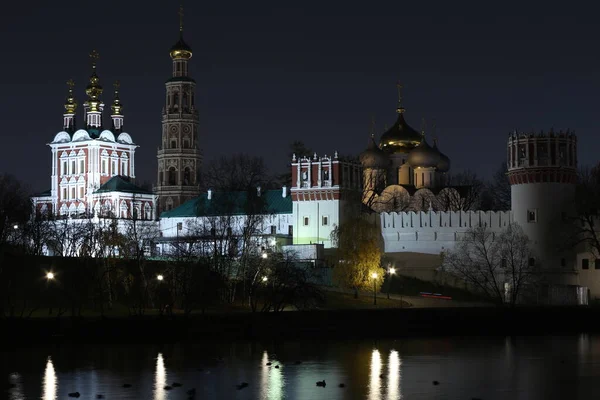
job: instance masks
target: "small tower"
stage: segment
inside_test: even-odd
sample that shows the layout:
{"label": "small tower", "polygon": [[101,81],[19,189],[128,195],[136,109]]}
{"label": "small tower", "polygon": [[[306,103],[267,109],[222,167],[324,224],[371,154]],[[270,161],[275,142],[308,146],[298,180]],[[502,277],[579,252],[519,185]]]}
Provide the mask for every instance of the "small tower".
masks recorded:
{"label": "small tower", "polygon": [[64,105],[65,111],[63,115],[63,130],[72,135],[75,131],[75,119],[77,104],[73,92],[74,82],[71,78],[67,83],[69,88],[67,97]]}
{"label": "small tower", "polygon": [[120,85],[119,81],[116,81],[113,86],[114,86],[114,99],[111,108],[112,127],[113,133],[120,133],[123,128],[123,121],[124,117],[122,111],[123,107],[120,101],[119,94],[119,89]]}
{"label": "small tower", "polygon": [[104,105],[100,99],[103,89],[99,82],[99,78],[96,72],[96,64],[100,54],[94,49],[90,55],[90,59],[92,60],[92,74],[88,85],[86,88],[86,93],[88,98],[84,104],[86,126],[87,130],[91,130],[90,135],[93,139],[98,136],[102,127],[102,113]]}
{"label": "small tower", "polygon": [[577,179],[577,139],[574,133],[570,131],[551,132],[547,134],[521,133],[516,132],[509,134],[507,159],[508,175],[511,186],[511,199],[513,220],[522,227],[529,238],[535,258],[529,261],[544,271],[549,283],[574,284],[575,255],[573,251],[563,246],[561,235],[574,211],[575,186]]}
{"label": "small tower", "polygon": [[199,195],[200,171],[202,163],[202,154],[200,149],[198,128],[199,124],[198,112],[195,106],[195,80],[189,76],[188,62],[192,57],[192,48],[183,40],[183,9],[180,8],[179,40],[170,50],[169,54],[172,60],[172,77],[166,81],[166,96],[162,116],[162,141],[157,153],[158,171],[156,193],[159,197],[159,213],[174,208]]}

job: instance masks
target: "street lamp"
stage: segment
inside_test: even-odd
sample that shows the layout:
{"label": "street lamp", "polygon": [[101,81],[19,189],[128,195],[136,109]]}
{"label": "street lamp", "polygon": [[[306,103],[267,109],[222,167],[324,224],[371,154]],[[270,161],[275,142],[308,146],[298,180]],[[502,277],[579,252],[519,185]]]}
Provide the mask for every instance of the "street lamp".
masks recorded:
{"label": "street lamp", "polygon": [[267,276],[263,276],[262,280],[263,282],[267,282],[268,278]]}
{"label": "street lamp", "polygon": [[48,272],[46,275],[47,280],[51,280],[54,279],[54,274],[52,272]]}
{"label": "street lamp", "polygon": [[19,228],[17,224],[16,224],[12,227],[16,230]]}
{"label": "street lamp", "polygon": [[377,297],[376,296],[376,281],[378,277],[378,274],[374,272],[371,276],[373,279],[373,295],[374,305],[378,304],[376,302]]}
{"label": "street lamp", "polygon": [[265,252],[262,253],[262,258],[265,259],[267,259],[268,258],[268,254]]}
{"label": "street lamp", "polygon": [[393,276],[396,272],[395,268],[392,267],[388,269],[389,279],[388,285],[387,298],[390,299],[391,281]]}
{"label": "street lamp", "polygon": [[160,273],[157,277],[158,282],[159,281],[162,281],[164,279],[163,275],[160,275]]}

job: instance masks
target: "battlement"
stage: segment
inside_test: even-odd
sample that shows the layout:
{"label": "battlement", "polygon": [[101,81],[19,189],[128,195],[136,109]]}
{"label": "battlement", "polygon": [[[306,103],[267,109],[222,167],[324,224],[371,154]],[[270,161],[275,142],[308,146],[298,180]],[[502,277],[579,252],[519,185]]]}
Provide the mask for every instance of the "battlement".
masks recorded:
{"label": "battlement", "polygon": [[[552,130],[547,135],[543,132],[537,133],[521,133],[515,132],[509,135],[507,147],[507,163],[509,175],[514,171],[537,169],[539,173],[540,177],[533,176],[532,178],[520,179],[519,183],[533,182],[564,181],[562,177],[558,178],[554,176],[557,169],[564,171],[564,169],[570,170],[570,174],[573,175],[577,167],[577,138],[573,131],[568,130],[556,132]],[[571,181],[571,177],[569,177],[566,181]]]}
{"label": "battlement", "polygon": [[485,226],[495,229],[504,229],[512,220],[512,211],[506,211],[427,211],[411,212],[401,212],[381,213],[381,218],[382,230],[390,229],[394,230],[427,229],[436,229],[440,228],[453,229],[469,229],[474,227]]}
{"label": "battlement", "polygon": [[428,254],[439,254],[444,251],[454,248],[456,242],[460,240],[469,229],[479,227],[488,227],[493,234],[498,234],[508,226],[513,220],[512,211],[473,211],[443,212],[429,211],[427,212],[404,212],[380,213],[381,229],[386,253],[401,252],[407,251]]}

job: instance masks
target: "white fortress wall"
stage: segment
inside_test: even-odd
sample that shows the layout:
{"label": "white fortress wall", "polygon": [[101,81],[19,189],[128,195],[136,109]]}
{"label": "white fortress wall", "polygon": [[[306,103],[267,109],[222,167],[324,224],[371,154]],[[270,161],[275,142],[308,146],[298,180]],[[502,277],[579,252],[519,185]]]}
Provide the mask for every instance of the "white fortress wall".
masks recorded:
{"label": "white fortress wall", "polygon": [[437,254],[448,249],[453,249],[457,240],[466,232],[473,227],[486,226],[493,232],[499,233],[512,222],[512,211],[474,211],[440,212],[433,211],[425,212],[410,212],[393,213],[380,213],[382,234],[384,241],[384,253],[407,252],[430,254]]}

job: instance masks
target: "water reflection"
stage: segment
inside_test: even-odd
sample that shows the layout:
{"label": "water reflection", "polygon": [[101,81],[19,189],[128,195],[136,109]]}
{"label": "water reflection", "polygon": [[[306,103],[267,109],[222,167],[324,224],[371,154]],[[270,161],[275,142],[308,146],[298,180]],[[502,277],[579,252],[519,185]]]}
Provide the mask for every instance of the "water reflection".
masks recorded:
{"label": "water reflection", "polygon": [[[283,398],[284,387],[283,370],[284,366],[279,361],[275,359],[270,360],[272,366],[267,366],[269,359],[268,351],[263,351],[261,371],[261,379],[260,398],[263,399],[274,400]],[[279,366],[279,369],[274,367]]]}
{"label": "water reflection", "polygon": [[401,399],[400,381],[401,373],[401,362],[399,354],[397,350],[392,350],[389,355],[388,366],[388,374],[387,397],[388,400],[397,400]]}
{"label": "water reflection", "polygon": [[43,387],[42,400],[53,400],[57,399],[58,382],[52,361],[50,356],[48,357],[46,365],[44,377],[43,382]]}
{"label": "water reflection", "polygon": [[154,400],[166,400],[166,392],[164,388],[167,383],[167,374],[162,353],[158,353],[156,361],[155,379],[154,386]]}
{"label": "water reflection", "polygon": [[370,380],[368,398],[373,400],[377,400],[381,399],[381,373],[382,365],[381,356],[379,350],[375,349],[372,352],[370,370]]}

